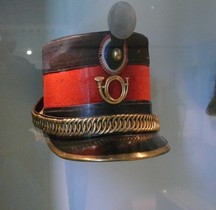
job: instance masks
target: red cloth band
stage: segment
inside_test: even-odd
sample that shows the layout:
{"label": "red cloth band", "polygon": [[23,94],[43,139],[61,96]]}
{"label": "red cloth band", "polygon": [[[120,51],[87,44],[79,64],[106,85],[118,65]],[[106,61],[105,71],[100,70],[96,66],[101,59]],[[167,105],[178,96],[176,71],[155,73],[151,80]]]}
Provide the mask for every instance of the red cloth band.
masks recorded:
{"label": "red cloth band", "polygon": [[[105,78],[104,83],[110,75],[103,70],[101,66],[95,66],[93,67],[87,67],[80,69],[76,69],[70,70],[47,74],[44,75],[44,108],[49,108],[68,107],[76,105],[90,104],[93,103],[103,102],[103,100],[100,96],[97,83],[94,78],[99,76],[103,76]],[[142,65],[128,65],[124,71],[119,75],[125,80],[126,77],[129,77],[129,84],[128,93],[125,100],[127,101],[134,100],[146,100],[150,101],[150,82],[149,67]],[[114,81],[110,84],[109,91],[110,95],[114,98],[118,98],[121,92],[121,87],[118,81]]]}

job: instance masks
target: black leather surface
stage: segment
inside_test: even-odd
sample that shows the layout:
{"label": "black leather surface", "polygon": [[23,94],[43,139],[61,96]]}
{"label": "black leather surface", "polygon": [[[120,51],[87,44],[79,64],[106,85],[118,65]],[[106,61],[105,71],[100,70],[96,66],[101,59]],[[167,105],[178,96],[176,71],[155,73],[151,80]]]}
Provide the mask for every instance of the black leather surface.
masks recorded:
{"label": "black leather surface", "polygon": [[[82,68],[88,66],[93,66],[100,65],[98,57],[99,48],[104,37],[110,33],[106,31],[104,32],[100,32],[78,35],[69,36],[54,40],[45,45],[43,49],[43,74],[48,73],[55,72],[72,69]],[[148,39],[143,35],[138,33],[134,33],[126,40],[128,49],[128,65],[132,64],[143,65],[149,65]]]}
{"label": "black leather surface", "polygon": [[44,113],[47,115],[58,117],[89,117],[106,115],[121,114],[135,114],[139,113],[146,114],[151,114],[152,110],[151,109],[151,102],[149,101],[126,101],[128,102],[123,102],[119,104],[114,105],[110,105],[106,103],[88,104],[80,106],[76,106],[60,108],[54,108],[44,109]]}

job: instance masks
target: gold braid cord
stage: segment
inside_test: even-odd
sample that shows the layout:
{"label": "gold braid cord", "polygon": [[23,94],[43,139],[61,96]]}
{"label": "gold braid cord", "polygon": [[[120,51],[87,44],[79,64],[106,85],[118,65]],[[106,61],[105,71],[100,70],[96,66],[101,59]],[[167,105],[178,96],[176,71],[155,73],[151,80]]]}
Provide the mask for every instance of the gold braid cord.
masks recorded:
{"label": "gold braid cord", "polygon": [[43,115],[38,113],[32,112],[32,117],[34,125],[45,133],[54,135],[59,136],[66,137],[66,136],[70,137],[75,136],[73,137],[86,136],[86,137],[105,134],[119,133],[123,133],[136,132],[136,133],[143,132],[152,132],[159,131],[160,127],[158,118],[156,115],[148,114],[125,114],[105,116],[94,117],[82,118],[54,118]]}

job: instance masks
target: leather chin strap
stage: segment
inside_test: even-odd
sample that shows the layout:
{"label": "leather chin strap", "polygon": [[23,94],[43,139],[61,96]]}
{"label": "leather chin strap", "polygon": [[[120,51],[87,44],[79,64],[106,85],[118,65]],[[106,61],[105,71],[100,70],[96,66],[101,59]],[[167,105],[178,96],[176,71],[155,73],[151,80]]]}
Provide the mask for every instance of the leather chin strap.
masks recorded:
{"label": "leather chin strap", "polygon": [[44,108],[43,112],[47,115],[57,117],[73,118],[86,117],[93,117],[105,115],[109,115],[128,114],[150,114],[152,113],[151,106],[151,102],[149,101],[127,101],[119,104],[113,105],[112,105],[102,102],[103,103],[99,103],[80,105],[68,107],[50,108]]}

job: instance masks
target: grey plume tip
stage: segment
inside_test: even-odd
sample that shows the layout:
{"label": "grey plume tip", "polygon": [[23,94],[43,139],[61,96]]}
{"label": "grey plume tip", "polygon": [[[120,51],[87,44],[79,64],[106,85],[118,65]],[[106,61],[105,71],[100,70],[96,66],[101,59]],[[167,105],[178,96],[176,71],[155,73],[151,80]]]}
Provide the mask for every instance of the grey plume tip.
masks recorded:
{"label": "grey plume tip", "polygon": [[134,31],[136,24],[136,15],[135,11],[132,6],[128,3],[123,1],[120,1],[113,5],[110,10],[108,16],[108,26],[110,31],[112,35],[119,39],[126,39],[131,36]]}

